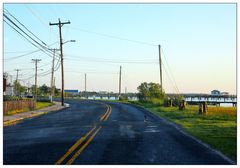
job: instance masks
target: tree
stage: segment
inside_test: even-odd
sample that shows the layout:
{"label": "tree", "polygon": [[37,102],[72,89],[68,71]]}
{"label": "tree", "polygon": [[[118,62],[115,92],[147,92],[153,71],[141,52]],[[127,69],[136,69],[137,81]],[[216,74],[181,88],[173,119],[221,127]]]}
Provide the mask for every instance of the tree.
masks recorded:
{"label": "tree", "polygon": [[141,85],[137,87],[138,91],[139,91],[138,96],[140,101],[149,101],[155,98],[159,99],[163,99],[165,94],[161,94],[161,86],[159,84],[150,82],[151,83],[143,82],[145,83],[141,83]]}
{"label": "tree", "polygon": [[49,94],[51,90],[50,87],[49,87],[45,84],[44,84],[38,88],[39,90],[40,95],[45,95]]}
{"label": "tree", "polygon": [[16,95],[20,95],[25,92],[26,92],[27,88],[23,86],[18,82],[20,81],[15,80],[14,83],[14,87],[15,93]]}
{"label": "tree", "polygon": [[54,94],[56,97],[60,96],[61,89],[59,89],[55,87],[54,88]]}

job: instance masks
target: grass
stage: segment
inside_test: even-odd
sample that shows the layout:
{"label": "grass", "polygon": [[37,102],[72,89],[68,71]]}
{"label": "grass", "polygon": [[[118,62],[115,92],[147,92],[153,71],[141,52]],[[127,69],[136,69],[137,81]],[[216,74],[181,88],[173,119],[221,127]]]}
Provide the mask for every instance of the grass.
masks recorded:
{"label": "grass", "polygon": [[36,109],[39,109],[53,105],[55,103],[45,102],[37,102],[36,107]]}
{"label": "grass", "polygon": [[177,107],[162,107],[148,103],[141,103],[137,102],[136,104],[143,106],[158,116],[163,117],[177,124],[182,127],[185,131],[201,140],[216,149],[220,151],[232,159],[236,161],[237,157],[237,111],[236,107],[208,107],[208,111],[206,115],[198,115],[198,106],[187,106],[185,110],[179,111]]}
{"label": "grass", "polygon": [[[45,102],[37,102],[36,106],[36,110],[46,107],[53,105],[55,103]],[[15,110],[7,112],[8,113],[4,115],[13,115],[18,113],[27,112],[31,110],[29,108],[25,108],[20,110]]]}

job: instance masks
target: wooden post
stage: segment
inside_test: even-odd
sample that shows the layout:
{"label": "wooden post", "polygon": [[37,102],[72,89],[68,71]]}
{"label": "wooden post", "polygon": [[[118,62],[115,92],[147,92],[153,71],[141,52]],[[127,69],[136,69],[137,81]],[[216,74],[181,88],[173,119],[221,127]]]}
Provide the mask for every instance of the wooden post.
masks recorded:
{"label": "wooden post", "polygon": [[171,107],[172,107],[173,100],[171,99],[169,99],[168,102],[168,106]]}
{"label": "wooden post", "polygon": [[200,101],[199,106],[199,114],[203,114],[203,105]]}
{"label": "wooden post", "polygon": [[207,114],[207,108],[208,110],[207,106],[207,102],[203,102],[203,114]]}

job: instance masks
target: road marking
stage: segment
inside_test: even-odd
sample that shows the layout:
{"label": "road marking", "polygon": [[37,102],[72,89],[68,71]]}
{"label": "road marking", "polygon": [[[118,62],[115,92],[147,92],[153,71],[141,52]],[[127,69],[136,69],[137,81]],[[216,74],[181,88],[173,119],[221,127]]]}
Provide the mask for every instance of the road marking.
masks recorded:
{"label": "road marking", "polygon": [[105,119],[103,120],[106,121],[110,115],[112,111],[112,109],[110,105],[109,107],[109,112]]}
{"label": "road marking", "polygon": [[82,144],[83,141],[94,131],[96,127],[93,127],[85,136],[80,138],[66,153],[56,162],[57,165],[61,164],[77,147]]}
{"label": "road marking", "polygon": [[100,122],[101,121],[105,118],[108,113],[110,109],[109,106],[110,108],[110,106],[106,104],[107,108],[107,110],[104,115],[100,118]]}
{"label": "road marking", "polygon": [[[93,139],[100,130],[102,127],[101,125],[96,131],[96,126],[90,130],[84,137],[81,137],[68,151],[55,163],[58,165],[62,164],[63,161],[71,154],[82,144],[83,144],[86,139],[87,139],[90,134],[92,134],[90,137],[82,147],[76,152],[70,160],[68,160],[66,164],[72,164],[75,160],[82,152],[88,145]],[[107,107],[107,109],[103,116],[100,119],[100,121],[106,121],[109,117],[112,111],[111,105],[105,104]],[[93,131],[93,134],[92,133]]]}
{"label": "road marking", "polygon": [[100,126],[95,132],[88,140],[74,155],[66,164],[68,165],[72,164],[75,160],[82,152],[88,145],[93,139],[100,130],[102,127]]}

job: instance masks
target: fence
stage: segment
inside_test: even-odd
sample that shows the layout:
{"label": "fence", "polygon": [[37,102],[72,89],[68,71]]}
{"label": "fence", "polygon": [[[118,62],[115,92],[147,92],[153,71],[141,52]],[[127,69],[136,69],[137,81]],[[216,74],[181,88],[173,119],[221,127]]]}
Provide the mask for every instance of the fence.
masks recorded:
{"label": "fence", "polygon": [[3,111],[4,115],[8,114],[12,112],[21,112],[27,110],[31,110],[35,109],[36,104],[34,100],[32,99],[28,99],[24,100],[15,100],[3,101]]}

